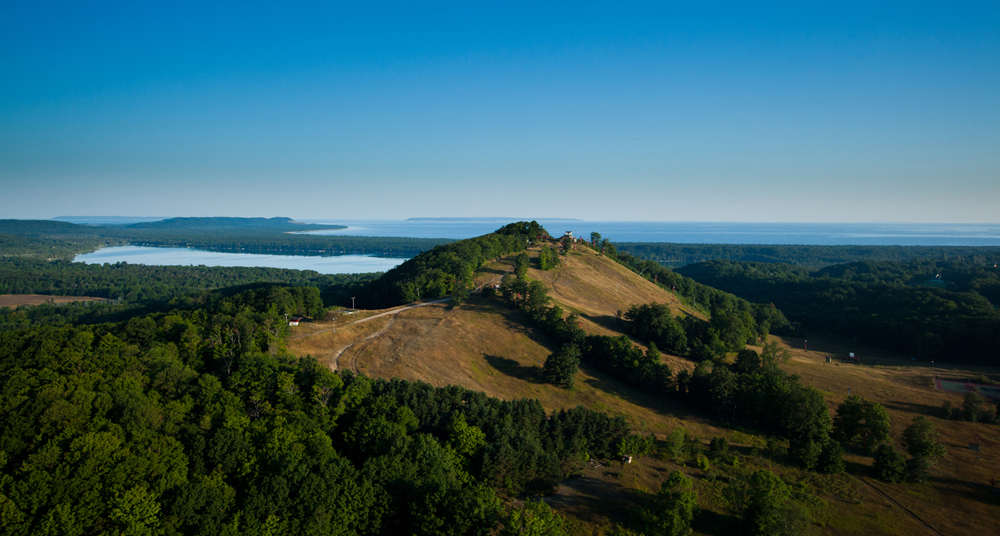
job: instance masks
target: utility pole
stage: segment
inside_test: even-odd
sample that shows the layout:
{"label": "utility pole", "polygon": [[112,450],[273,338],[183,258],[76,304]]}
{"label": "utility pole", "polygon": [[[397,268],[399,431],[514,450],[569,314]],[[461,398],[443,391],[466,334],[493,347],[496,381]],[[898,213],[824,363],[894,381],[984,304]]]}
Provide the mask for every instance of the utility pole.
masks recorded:
{"label": "utility pole", "polygon": [[352,310],[356,309],[355,308],[355,297],[351,297],[352,301]]}

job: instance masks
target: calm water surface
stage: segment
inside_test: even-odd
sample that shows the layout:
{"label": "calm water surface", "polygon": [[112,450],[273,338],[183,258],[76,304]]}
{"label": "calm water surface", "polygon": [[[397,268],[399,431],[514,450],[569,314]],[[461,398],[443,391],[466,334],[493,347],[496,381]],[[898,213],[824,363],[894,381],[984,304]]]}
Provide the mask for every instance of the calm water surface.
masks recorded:
{"label": "calm water surface", "polygon": [[94,252],[75,256],[74,261],[95,264],[126,262],[130,264],[161,265],[195,265],[231,267],[263,267],[305,270],[313,270],[322,274],[334,274],[384,272],[402,263],[408,259],[361,255],[315,256],[293,255],[277,255],[215,252],[188,248],[165,248],[130,246],[102,248]]}
{"label": "calm water surface", "polygon": [[[537,219],[554,236],[560,236],[566,231],[572,231],[575,236],[588,237],[593,231],[614,242],[655,242],[723,244],[873,245],[915,245],[1000,246],[1000,224],[895,224],[873,223],[830,224],[820,223],[644,222],[560,220]],[[464,239],[489,233],[516,219],[491,220],[308,220],[309,223],[333,223],[347,225],[347,230],[317,231],[310,234],[367,236]]]}

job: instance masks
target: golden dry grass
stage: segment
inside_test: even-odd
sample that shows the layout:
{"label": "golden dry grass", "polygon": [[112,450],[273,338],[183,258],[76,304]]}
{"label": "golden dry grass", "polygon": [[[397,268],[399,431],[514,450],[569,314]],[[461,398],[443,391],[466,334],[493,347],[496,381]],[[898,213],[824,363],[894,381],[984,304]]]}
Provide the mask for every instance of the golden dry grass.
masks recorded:
{"label": "golden dry grass", "polygon": [[[330,364],[336,352],[352,344],[339,358],[339,365],[373,376],[423,381],[439,386],[455,384],[504,399],[537,398],[548,410],[580,406],[624,416],[636,432],[662,435],[680,425],[702,439],[721,435],[738,444],[752,437],[732,432],[674,402],[642,393],[584,366],[577,374],[575,387],[567,391],[545,383],[540,377],[542,363],[555,347],[549,337],[527,326],[525,317],[498,301],[474,295],[461,307],[439,304],[355,324],[356,320],[378,312],[367,312],[351,318],[338,317],[336,331],[331,331],[328,321],[293,328],[293,335],[316,334],[287,341],[289,350],[298,355],[310,354]],[[997,534],[1000,496],[988,494],[988,478],[1000,476],[1000,427],[943,420],[937,414],[942,402],[961,403],[960,396],[935,391],[928,381],[936,373],[984,372],[983,368],[944,366],[928,367],[849,341],[828,337],[810,339],[808,353],[799,339],[778,339],[794,356],[784,367],[824,393],[832,414],[848,391],[883,404],[889,412],[898,449],[902,431],[917,414],[932,418],[948,451],[925,484],[885,484],[870,478],[873,484],[944,534],[969,535]],[[530,276],[547,284],[554,302],[581,315],[584,329],[591,333],[615,334],[615,312],[636,303],[665,302],[677,313],[698,315],[663,290],[591,250],[579,248],[557,269],[547,272],[531,269]],[[715,523],[710,533],[725,534],[734,520],[719,502],[721,483],[704,481],[702,472],[651,458],[634,467],[617,470],[589,468],[580,482],[566,482],[553,504],[576,519],[586,531],[596,533],[636,491],[655,491],[670,470],[681,469],[696,477],[701,505]],[[841,490],[817,492],[824,500],[821,535],[924,533],[928,531],[876,492],[851,477],[835,480],[756,458],[747,458],[748,462],[768,468],[793,481],[812,480]],[[476,285],[497,280],[514,266],[511,257],[491,264],[477,275]],[[851,448],[845,458],[851,473],[869,475],[872,459]],[[824,363],[827,355],[843,355],[852,350],[864,360],[862,365]],[[684,359],[664,356],[674,369],[692,366]],[[983,445],[978,455],[966,448],[971,441]]]}
{"label": "golden dry grass", "polygon": [[[624,416],[638,432],[663,434],[682,424],[699,435],[720,435],[722,431],[690,413],[683,406],[648,395],[584,366],[576,377],[574,389],[565,390],[542,381],[541,366],[556,346],[548,336],[532,328],[521,314],[495,299],[485,299],[473,293],[468,302],[459,307],[441,304],[401,312],[390,322],[386,316],[356,327],[349,323],[361,318],[337,319],[337,323],[348,323],[331,332],[327,321],[295,327],[286,347],[300,357],[309,354],[332,366],[332,356],[345,347],[354,343],[338,357],[338,365],[372,376],[424,381],[437,386],[455,384],[505,399],[538,398],[547,410],[583,406]],[[661,301],[680,311],[682,305],[668,293],[610,260],[585,249],[564,257],[564,265],[548,273],[532,269],[529,275],[546,283],[555,302],[569,310],[580,312],[584,329],[591,333],[614,334],[614,312],[633,303]],[[476,286],[497,280],[514,267],[512,256],[493,262],[476,274]],[[587,297],[587,289],[599,295],[598,299]],[[679,366],[690,366],[686,361],[678,361]],[[364,340],[385,328],[377,337]],[[313,331],[319,334],[300,337]]]}
{"label": "golden dry grass", "polygon": [[[288,349],[296,355],[310,354],[328,364],[337,351],[352,343],[356,343],[339,356],[339,365],[371,376],[423,381],[436,386],[458,385],[504,399],[537,398],[548,410],[584,406],[624,416],[637,431],[662,435],[681,425],[702,435],[719,434],[721,430],[707,424],[682,407],[635,390],[611,378],[585,367],[576,375],[574,388],[567,390],[545,383],[541,376],[541,366],[554,348],[553,342],[543,333],[525,326],[525,320],[520,313],[499,302],[474,295],[461,307],[439,304],[405,311],[396,315],[390,324],[388,316],[365,323],[340,327],[336,332],[324,331],[321,322],[307,327],[319,334],[287,341]],[[388,326],[377,338],[362,340]]]}
{"label": "golden dry grass", "polygon": [[[533,268],[529,269],[529,276],[543,282],[549,287],[552,298],[562,306],[605,326],[612,322],[617,311],[626,311],[631,305],[650,302],[665,303],[677,314],[692,314],[701,317],[700,313],[685,306],[670,292],[657,286],[610,259],[586,247],[578,246],[576,250],[565,256],[561,256],[562,264],[553,270],[544,271]],[[531,252],[532,257],[537,256],[537,252]]]}
{"label": "golden dry grass", "polygon": [[[936,463],[927,484],[889,484],[873,481],[875,485],[944,534],[1000,534],[1000,495],[989,494],[990,478],[1000,479],[1000,426],[943,419],[940,407],[946,402],[960,406],[963,396],[935,390],[932,380],[935,374],[958,376],[997,371],[984,367],[920,363],[843,339],[825,338],[808,341],[809,351],[804,351],[802,339],[780,338],[781,344],[790,349],[793,359],[783,368],[802,377],[803,382],[823,391],[832,414],[848,395],[847,391],[883,405],[889,413],[895,445],[900,450],[902,431],[919,415],[927,416],[935,425],[940,441],[948,450],[947,455]],[[869,474],[872,459],[853,449],[844,459],[859,474]],[[862,358],[862,364],[844,363],[835,358],[833,363],[826,363],[826,358],[844,355],[853,350]],[[969,451],[969,443],[981,443],[980,452]]]}

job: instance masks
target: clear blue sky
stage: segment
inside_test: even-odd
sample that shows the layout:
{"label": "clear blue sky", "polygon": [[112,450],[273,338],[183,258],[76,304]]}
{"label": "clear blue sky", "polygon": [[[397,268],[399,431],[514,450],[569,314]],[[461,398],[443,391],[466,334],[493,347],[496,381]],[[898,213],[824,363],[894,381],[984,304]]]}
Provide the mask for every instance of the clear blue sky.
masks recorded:
{"label": "clear blue sky", "polygon": [[1000,222],[1000,2],[835,3],[826,9],[799,2],[762,7],[753,3],[612,5],[460,2],[445,4],[316,3],[212,2],[7,2],[0,11],[0,217],[47,218],[63,215],[185,216],[282,216],[331,219],[460,216],[574,217],[592,220]]}

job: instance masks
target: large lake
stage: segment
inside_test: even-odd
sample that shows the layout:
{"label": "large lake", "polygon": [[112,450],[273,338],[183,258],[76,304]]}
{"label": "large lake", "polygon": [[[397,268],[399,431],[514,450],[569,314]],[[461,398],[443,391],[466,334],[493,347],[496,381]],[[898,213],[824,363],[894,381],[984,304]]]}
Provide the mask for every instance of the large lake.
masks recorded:
{"label": "large lake", "polygon": [[312,270],[324,274],[385,272],[408,259],[361,255],[315,256],[295,255],[276,255],[214,252],[190,248],[167,248],[128,246],[102,248],[94,252],[75,256],[74,261],[95,264],[126,262],[130,264],[161,265],[195,265],[231,267],[265,267],[304,270]]}
{"label": "large lake", "polygon": [[[572,231],[575,236],[588,237],[593,231],[614,242],[654,242],[732,244],[868,245],[915,245],[1000,246],[1000,224],[957,224],[817,223],[641,222],[561,220],[537,219],[554,236],[560,236],[566,231]],[[517,219],[430,220],[303,220],[312,223],[333,223],[347,225],[348,229],[314,232],[310,234],[464,239],[489,233]]]}

